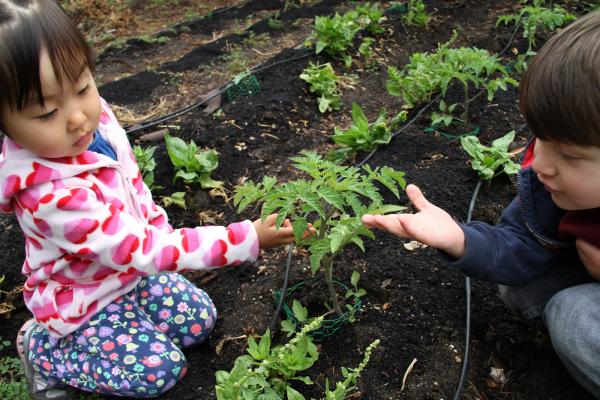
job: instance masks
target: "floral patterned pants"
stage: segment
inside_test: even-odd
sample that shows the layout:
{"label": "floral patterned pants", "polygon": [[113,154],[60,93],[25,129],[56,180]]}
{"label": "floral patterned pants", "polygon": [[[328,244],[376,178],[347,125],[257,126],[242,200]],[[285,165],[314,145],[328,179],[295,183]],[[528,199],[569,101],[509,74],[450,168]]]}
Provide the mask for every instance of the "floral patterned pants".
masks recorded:
{"label": "floral patterned pants", "polygon": [[181,349],[196,345],[205,340],[213,329],[217,315],[215,307],[208,295],[179,274],[171,273],[144,278],[134,290],[116,300],[98,313],[78,330],[63,338],[57,339],[49,335],[46,329],[38,326],[30,342],[30,359],[36,369],[54,383],[61,383],[89,392],[138,398],[155,397],[167,391],[186,374],[187,364]]}

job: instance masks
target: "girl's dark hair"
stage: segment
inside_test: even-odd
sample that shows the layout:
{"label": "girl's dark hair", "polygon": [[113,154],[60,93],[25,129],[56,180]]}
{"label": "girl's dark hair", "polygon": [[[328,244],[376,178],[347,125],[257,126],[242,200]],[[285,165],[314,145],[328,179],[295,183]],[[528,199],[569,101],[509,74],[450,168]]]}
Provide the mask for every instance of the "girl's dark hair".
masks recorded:
{"label": "girl's dark hair", "polygon": [[43,105],[42,86],[40,76],[40,54],[42,49],[47,49],[58,83],[77,80],[85,68],[93,69],[93,60],[91,50],[83,37],[56,0],[0,0],[0,89],[0,108],[9,107],[11,111],[20,111],[29,104],[36,101]]}
{"label": "girl's dark hair", "polygon": [[533,59],[520,84],[520,108],[532,132],[539,138],[567,144],[600,146],[600,11],[596,11],[580,18],[551,38]]}

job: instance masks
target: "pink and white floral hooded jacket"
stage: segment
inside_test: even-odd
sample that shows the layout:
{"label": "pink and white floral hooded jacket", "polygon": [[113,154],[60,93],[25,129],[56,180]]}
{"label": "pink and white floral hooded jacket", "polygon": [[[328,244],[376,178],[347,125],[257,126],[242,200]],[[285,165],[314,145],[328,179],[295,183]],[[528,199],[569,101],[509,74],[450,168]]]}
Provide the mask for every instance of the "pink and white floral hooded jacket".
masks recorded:
{"label": "pink and white floral hooded jacket", "polygon": [[256,260],[259,250],[257,235],[250,220],[232,224],[227,227],[218,226],[174,229],[168,224],[166,213],[153,202],[150,191],[144,183],[126,136],[106,102],[102,99],[102,111],[98,132],[112,145],[118,160],[88,150],[77,157],[46,159],[36,156],[5,136],[0,161],[0,211],[15,212],[25,237],[26,257],[22,271],[27,278],[24,288],[25,303],[40,324],[56,337],[63,337],[74,331],[100,310],[120,296],[132,290],[142,277],[169,271],[196,270]]}

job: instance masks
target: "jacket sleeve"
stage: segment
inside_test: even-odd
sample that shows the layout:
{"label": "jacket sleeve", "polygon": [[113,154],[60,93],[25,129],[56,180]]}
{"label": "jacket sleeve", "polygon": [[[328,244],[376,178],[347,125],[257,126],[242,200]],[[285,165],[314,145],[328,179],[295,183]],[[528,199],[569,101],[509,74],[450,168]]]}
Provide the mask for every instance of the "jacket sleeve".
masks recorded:
{"label": "jacket sleeve", "polygon": [[466,252],[464,256],[456,261],[445,255],[448,265],[456,268],[473,278],[509,285],[523,285],[531,282],[557,263],[566,262],[569,257],[576,257],[571,250],[547,248],[529,231],[522,218],[517,197],[511,203],[503,213],[499,224],[495,226],[480,222],[474,222],[461,225],[465,235]]}
{"label": "jacket sleeve", "polygon": [[252,223],[248,221],[232,224],[226,227],[215,226],[175,229],[161,229],[160,225],[145,222],[144,217],[132,215],[125,211],[125,207],[105,202],[98,199],[95,191],[89,188],[71,187],[56,190],[42,198],[35,210],[32,210],[32,223],[43,221],[44,232],[40,232],[65,254],[80,255],[94,259],[103,265],[120,271],[137,272],[141,275],[151,275],[166,271],[198,270],[255,260],[259,252],[258,239]]}

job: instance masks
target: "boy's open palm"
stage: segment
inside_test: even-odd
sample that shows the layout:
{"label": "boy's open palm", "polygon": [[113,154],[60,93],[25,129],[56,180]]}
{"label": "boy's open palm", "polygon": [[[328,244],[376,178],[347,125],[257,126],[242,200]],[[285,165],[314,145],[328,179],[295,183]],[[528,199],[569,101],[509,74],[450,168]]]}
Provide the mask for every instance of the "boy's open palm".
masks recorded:
{"label": "boy's open palm", "polygon": [[445,251],[454,258],[461,258],[464,254],[464,232],[447,212],[429,202],[423,195],[420,189],[416,186],[411,184],[406,187],[407,196],[419,212],[414,214],[364,215],[362,221],[369,228],[373,227],[384,230],[401,237],[413,239],[432,247]]}

